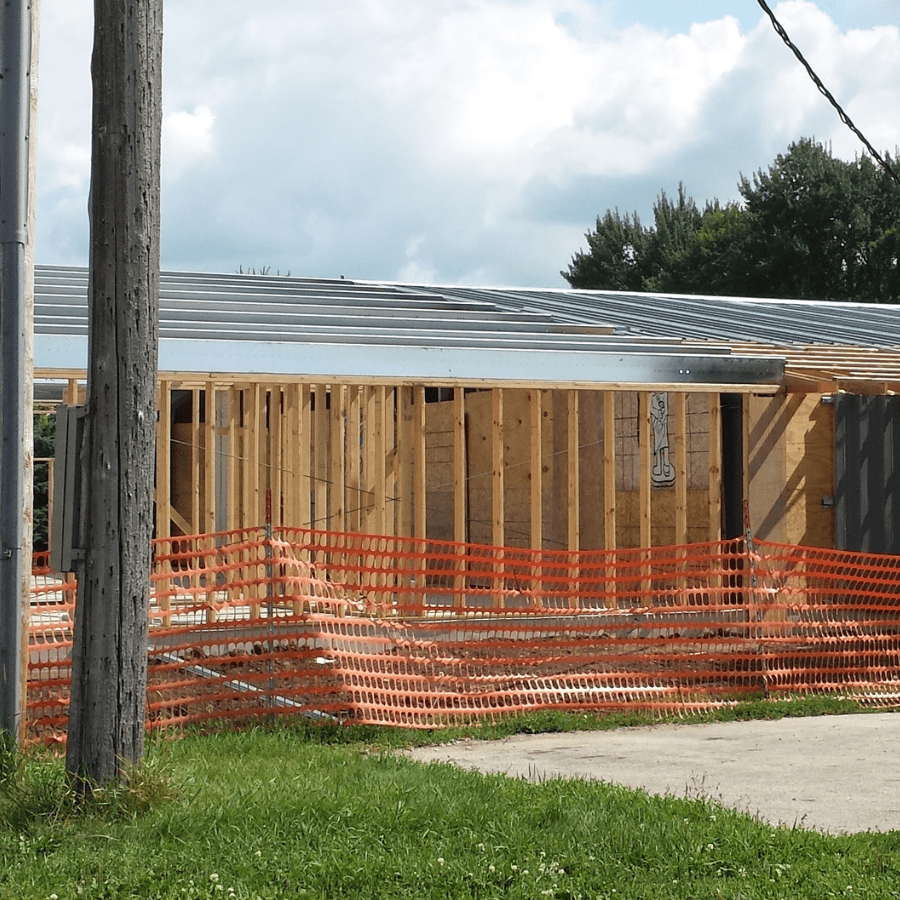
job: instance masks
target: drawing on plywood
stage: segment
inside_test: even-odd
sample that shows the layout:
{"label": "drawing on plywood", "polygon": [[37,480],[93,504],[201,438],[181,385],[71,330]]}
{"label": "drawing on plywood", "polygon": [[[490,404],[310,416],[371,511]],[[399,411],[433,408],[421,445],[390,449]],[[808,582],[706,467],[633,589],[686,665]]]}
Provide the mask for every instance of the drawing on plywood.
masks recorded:
{"label": "drawing on plywood", "polygon": [[664,392],[658,392],[650,394],[650,412],[653,435],[653,456],[652,483],[656,486],[668,486],[673,484],[675,480],[675,470],[671,463],[668,434],[668,394]]}

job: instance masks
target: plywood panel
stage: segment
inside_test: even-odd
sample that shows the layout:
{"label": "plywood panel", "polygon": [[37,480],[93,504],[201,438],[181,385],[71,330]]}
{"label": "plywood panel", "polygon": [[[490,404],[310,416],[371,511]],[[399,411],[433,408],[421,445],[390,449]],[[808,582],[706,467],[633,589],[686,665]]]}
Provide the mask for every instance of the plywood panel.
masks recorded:
{"label": "plywood panel", "polygon": [[365,472],[364,485],[367,497],[366,530],[370,533],[383,534],[385,530],[386,505],[385,475],[386,449],[385,445],[384,422],[385,389],[383,385],[366,388],[364,464]]}
{"label": "plywood panel", "polygon": [[298,401],[298,424],[299,456],[297,465],[298,493],[297,522],[300,527],[309,527],[312,523],[312,408],[312,400],[310,386],[305,384],[300,386]]}
{"label": "plywood panel", "polygon": [[766,397],[748,397],[750,420],[749,484],[749,509],[752,532],[760,539],[785,542],[787,538],[786,500],[786,485],[787,462],[785,454],[787,428],[790,422],[791,412],[785,398],[781,396],[772,398]]}
{"label": "plywood panel", "polygon": [[399,535],[411,537],[414,533],[414,476],[415,463],[413,450],[415,437],[414,433],[415,421],[413,388],[404,386],[398,389],[400,426],[397,435],[397,449],[399,474],[398,485],[398,509]]}
{"label": "plywood panel", "polygon": [[453,402],[426,403],[424,410],[426,419],[425,442],[426,509],[427,513],[426,532],[428,537],[443,540],[453,540]]}
{"label": "plywood panel", "polygon": [[530,408],[530,432],[529,436],[531,489],[530,494],[530,533],[531,547],[538,549],[543,548],[543,469],[542,422],[542,391],[536,389],[529,392]]}
{"label": "plywood panel", "polygon": [[327,388],[324,383],[315,384],[314,393],[313,425],[314,433],[313,454],[314,476],[313,488],[314,504],[314,519],[316,528],[325,529],[329,528],[328,511],[328,485],[329,481],[328,430]]}
{"label": "plywood panel", "polygon": [[598,391],[583,391],[579,401],[579,450],[580,494],[579,498],[581,546],[585,549],[597,549],[602,547],[603,517],[603,491],[602,440],[603,417],[602,412],[602,393]]}
{"label": "plywood panel", "polygon": [[283,525],[284,475],[284,450],[283,443],[284,421],[283,389],[274,385],[268,392],[269,413],[268,420],[268,471],[267,494],[269,505],[267,520],[276,525]]}
{"label": "plywood panel", "polygon": [[687,399],[685,393],[677,392],[672,394],[673,442],[675,478],[674,489],[675,493],[674,526],[676,543],[682,544],[688,542],[688,506],[687,502],[688,484],[687,445]]}
{"label": "plywood panel", "polygon": [[618,547],[617,536],[618,521],[617,510],[617,468],[616,401],[616,392],[605,392],[603,396],[603,439],[603,474],[604,532],[604,549],[613,550]]}
{"label": "plywood panel", "polygon": [[200,519],[202,532],[213,533],[217,531],[216,451],[216,422],[217,396],[216,385],[212,382],[208,382],[204,391],[205,411],[205,419],[203,425],[203,439],[204,457],[203,472],[204,488],[203,495],[204,499],[203,514]]}
{"label": "plywood panel", "polygon": [[352,385],[346,387],[347,425],[346,500],[347,507],[346,522],[348,530],[358,532],[362,529],[363,513],[366,503],[366,498],[362,491],[361,428],[361,387]]}
{"label": "plywood panel", "polygon": [[299,526],[298,515],[298,503],[300,478],[298,473],[299,449],[299,385],[291,384],[283,388],[284,418],[284,432],[283,436],[284,452],[282,484],[283,496],[284,524],[289,527]]}
{"label": "plywood panel", "polygon": [[638,420],[639,432],[639,489],[640,507],[639,514],[640,536],[640,547],[651,547],[652,524],[651,513],[652,457],[652,430],[650,408],[650,397],[648,392],[640,392],[638,403],[639,416]]}
{"label": "plywood panel", "polygon": [[567,537],[568,549],[575,551],[580,549],[580,503],[579,410],[579,392],[570,390],[567,394],[567,500],[568,514],[568,533]]}
{"label": "plywood panel", "polygon": [[821,394],[795,394],[770,398],[751,397],[748,404],[750,411],[749,436],[750,513],[752,530],[759,538],[809,546],[834,547],[834,508],[823,504],[823,498],[834,496],[834,426],[833,407],[822,402]]}
{"label": "plywood panel", "polygon": [[201,393],[198,388],[191,391],[192,407],[192,417],[190,433],[187,439],[190,446],[191,462],[190,499],[190,516],[189,520],[191,533],[199,533],[202,529],[201,519],[202,495],[205,484],[202,477],[203,443],[203,435],[201,429],[200,406]]}

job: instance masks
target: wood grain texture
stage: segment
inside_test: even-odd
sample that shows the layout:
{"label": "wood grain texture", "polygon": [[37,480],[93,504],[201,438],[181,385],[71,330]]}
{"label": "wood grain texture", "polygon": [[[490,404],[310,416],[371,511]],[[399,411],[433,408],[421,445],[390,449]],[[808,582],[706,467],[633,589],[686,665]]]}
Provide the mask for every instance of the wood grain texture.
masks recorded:
{"label": "wood grain texture", "polygon": [[88,425],[84,454],[86,494],[84,512],[86,555],[78,573],[79,591],[74,634],[72,686],[66,764],[73,774],[100,783],[116,780],[143,752],[146,699],[150,556],[153,516],[152,491],[155,455],[157,354],[158,350],[162,0],[95,0],[95,34],[92,64],[93,88],[90,272],[91,343],[89,358]]}

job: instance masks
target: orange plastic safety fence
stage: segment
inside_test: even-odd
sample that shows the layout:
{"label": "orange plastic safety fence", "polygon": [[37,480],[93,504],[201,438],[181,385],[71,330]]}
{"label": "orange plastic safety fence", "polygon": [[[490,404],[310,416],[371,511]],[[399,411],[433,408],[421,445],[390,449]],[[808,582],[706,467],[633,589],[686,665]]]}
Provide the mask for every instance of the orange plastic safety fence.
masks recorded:
{"label": "orange plastic safety fence", "polygon": [[[528,550],[298,529],[246,530],[155,541],[149,656],[148,712],[151,727],[168,728],[220,720],[249,721],[268,716],[301,715],[316,721],[378,723],[431,727],[543,708],[687,710],[775,692],[842,691],[883,704],[892,703],[900,673],[900,558],[851,554],[737,541],[637,550],[564,552]],[[35,740],[62,739],[66,722],[74,587],[72,578],[54,578],[38,558],[35,569],[29,671],[29,727]]]}
{"label": "orange plastic safety fence", "polygon": [[900,706],[900,557],[801,547],[761,542],[754,547],[754,595],[758,610],[758,631],[765,648],[766,687],[770,693],[806,690],[849,692],[873,705]]}

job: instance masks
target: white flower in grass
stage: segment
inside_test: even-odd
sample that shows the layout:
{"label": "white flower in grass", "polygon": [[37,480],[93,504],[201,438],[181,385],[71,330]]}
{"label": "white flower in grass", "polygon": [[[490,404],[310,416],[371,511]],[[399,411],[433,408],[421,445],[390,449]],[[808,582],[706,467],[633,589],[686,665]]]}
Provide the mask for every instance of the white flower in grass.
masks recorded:
{"label": "white flower in grass", "polygon": [[443,866],[445,862],[444,857],[440,857],[436,859],[439,866]]}
{"label": "white flower in grass", "polygon": [[213,884],[217,883],[219,879],[219,875],[217,873],[214,873],[210,874],[209,879]]}

